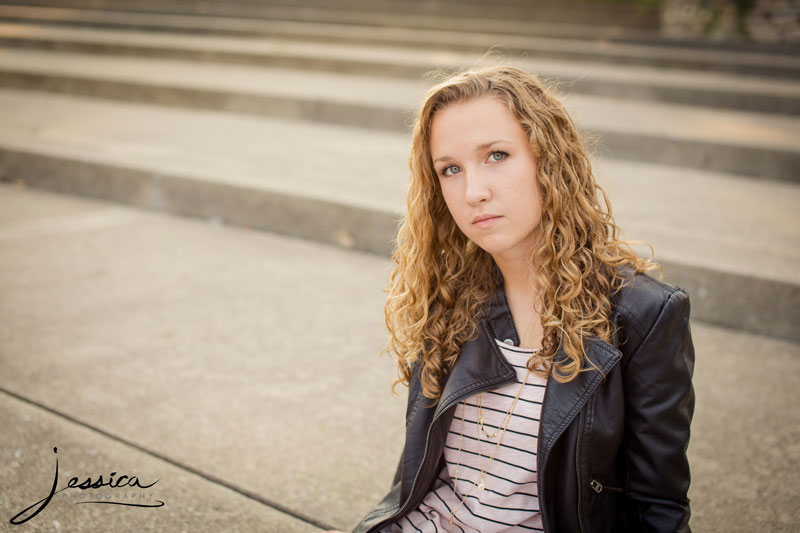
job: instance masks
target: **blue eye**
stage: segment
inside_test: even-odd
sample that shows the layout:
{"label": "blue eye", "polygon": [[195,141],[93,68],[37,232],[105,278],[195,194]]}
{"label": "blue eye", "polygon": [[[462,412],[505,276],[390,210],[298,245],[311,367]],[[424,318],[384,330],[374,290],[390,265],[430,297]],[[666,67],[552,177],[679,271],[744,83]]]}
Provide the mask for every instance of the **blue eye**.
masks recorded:
{"label": "blue eye", "polygon": [[[491,160],[496,162],[501,161],[506,158],[509,154],[503,151],[493,151],[490,155]],[[494,157],[498,155],[502,156],[500,158]]]}
{"label": "blue eye", "polygon": [[452,176],[452,174],[448,174],[448,170],[451,169],[456,169],[456,171],[461,169],[457,166],[455,165],[451,165],[446,167],[441,170],[441,174],[444,176]]}

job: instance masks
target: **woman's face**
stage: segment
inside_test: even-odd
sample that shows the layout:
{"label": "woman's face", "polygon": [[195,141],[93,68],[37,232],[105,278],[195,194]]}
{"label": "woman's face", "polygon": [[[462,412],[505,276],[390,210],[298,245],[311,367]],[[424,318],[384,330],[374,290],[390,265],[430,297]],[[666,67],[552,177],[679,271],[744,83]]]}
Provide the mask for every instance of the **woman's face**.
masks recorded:
{"label": "woman's face", "polygon": [[536,233],[541,217],[541,201],[536,178],[536,159],[530,147],[527,135],[514,115],[499,101],[488,95],[467,102],[451,104],[437,112],[432,120],[430,146],[433,163],[447,207],[460,230],[472,241],[497,259],[516,260],[529,257],[535,243]]}

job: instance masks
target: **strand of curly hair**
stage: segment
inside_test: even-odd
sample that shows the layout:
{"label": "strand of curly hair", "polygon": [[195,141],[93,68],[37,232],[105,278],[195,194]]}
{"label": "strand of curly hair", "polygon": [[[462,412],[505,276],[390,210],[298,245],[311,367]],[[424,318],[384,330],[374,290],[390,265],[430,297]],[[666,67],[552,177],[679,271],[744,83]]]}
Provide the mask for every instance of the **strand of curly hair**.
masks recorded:
{"label": "strand of curly hair", "polygon": [[[464,343],[474,336],[480,311],[498,287],[492,257],[464,236],[454,222],[444,202],[430,155],[430,132],[433,115],[447,105],[489,95],[506,104],[527,133],[537,160],[537,176],[543,201],[539,245],[530,259],[531,273],[541,291],[542,350],[527,365],[540,374],[549,366],[556,380],[566,382],[593,365],[584,352],[583,339],[591,335],[611,343],[611,295],[625,283],[616,268],[627,264],[639,273],[663,267],[652,261],[652,245],[650,259],[642,259],[630,248],[631,241],[621,241],[606,192],[595,182],[584,140],[560,102],[537,77],[513,66],[492,66],[465,71],[430,88],[415,121],[409,164],[411,178],[407,195],[407,211],[399,227],[384,312],[390,339],[383,351],[397,354],[398,377],[392,385],[409,384],[415,363],[420,364],[420,378],[424,396],[436,402],[441,394],[441,379],[452,368]],[[560,345],[567,358],[554,359]]]}

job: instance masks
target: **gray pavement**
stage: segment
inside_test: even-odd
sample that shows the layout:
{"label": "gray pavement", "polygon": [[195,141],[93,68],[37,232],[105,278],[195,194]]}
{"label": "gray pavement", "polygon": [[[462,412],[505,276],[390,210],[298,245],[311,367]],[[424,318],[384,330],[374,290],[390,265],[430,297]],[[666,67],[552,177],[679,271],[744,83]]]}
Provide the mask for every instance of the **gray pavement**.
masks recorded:
{"label": "gray pavement", "polygon": [[[3,187],[0,196],[4,215],[0,257],[0,386],[11,393],[31,399],[135,445],[289,509],[312,523],[348,524],[383,487],[386,462],[396,462],[404,405],[402,398],[391,399],[388,388],[395,371],[389,357],[377,358],[384,341],[381,289],[388,274],[386,259],[298,240],[144,212],[88,200]],[[114,530],[136,529],[138,515],[107,513],[123,521]],[[14,503],[28,501],[42,481],[14,492]],[[14,470],[14,485],[25,483],[23,470]],[[180,510],[171,515],[177,526],[186,518]],[[265,522],[264,531],[280,531],[278,523]],[[344,482],[348,472],[361,476],[357,483]],[[366,409],[377,397],[383,400],[377,409]],[[49,453],[43,460],[48,468],[53,464]],[[108,468],[99,463],[90,472]],[[123,461],[118,468],[134,470]],[[2,449],[11,444],[4,435]]]}
{"label": "gray pavement", "polygon": [[[17,398],[2,390],[0,394],[0,423],[4,429],[0,442],[0,479],[3,487],[0,502],[2,516],[1,530],[22,533],[64,531],[104,532],[111,531],[183,532],[202,531],[213,532],[236,531],[240,532],[309,533],[321,530],[317,527],[193,472],[185,467],[163,459],[124,440],[119,440],[88,426],[86,417],[73,421],[60,410],[53,411],[42,405]],[[79,477],[80,483],[91,477],[92,483],[100,476],[107,481],[111,472],[118,472],[112,479],[119,480],[122,475],[137,476],[141,486],[125,486],[112,488],[107,486],[92,490],[68,489],[55,494],[53,499],[35,518],[14,527],[8,522],[21,511],[49,494],[56,471],[56,456],[58,460],[58,490],[64,488],[71,477]],[[146,419],[150,415],[146,410],[131,404],[131,416]],[[90,501],[113,502],[153,506],[143,507],[79,503]],[[232,468],[228,483],[237,484],[236,473]],[[85,386],[87,382],[77,381],[75,387]],[[242,464],[239,469],[246,471],[248,465]]]}
{"label": "gray pavement", "polygon": [[[404,392],[393,398],[388,389],[395,372],[390,358],[377,356],[385,338],[382,311],[388,259],[311,242],[11,185],[0,185],[0,425],[0,502],[8,516],[41,498],[54,473],[52,446],[58,445],[62,484],[68,475],[95,476],[112,470],[156,480],[163,509],[142,509],[103,505],[73,505],[57,500],[19,531],[193,531],[313,531],[318,526],[350,529],[388,487],[402,443]],[[800,490],[794,479],[800,465],[800,411],[791,407],[800,401],[800,345],[708,325],[692,317],[692,330],[697,356],[695,375],[697,405],[689,456],[692,467],[692,525],[695,531],[790,531],[800,518],[796,503]]]}

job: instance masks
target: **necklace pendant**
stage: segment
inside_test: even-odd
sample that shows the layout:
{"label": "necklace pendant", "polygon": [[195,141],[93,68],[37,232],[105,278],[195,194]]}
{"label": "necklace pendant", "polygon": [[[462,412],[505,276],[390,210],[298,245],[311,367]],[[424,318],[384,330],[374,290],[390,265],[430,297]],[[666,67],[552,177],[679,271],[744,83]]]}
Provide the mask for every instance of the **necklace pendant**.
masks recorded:
{"label": "necklace pendant", "polygon": [[482,491],[485,487],[483,478],[482,477],[479,481],[478,485],[478,489]]}

